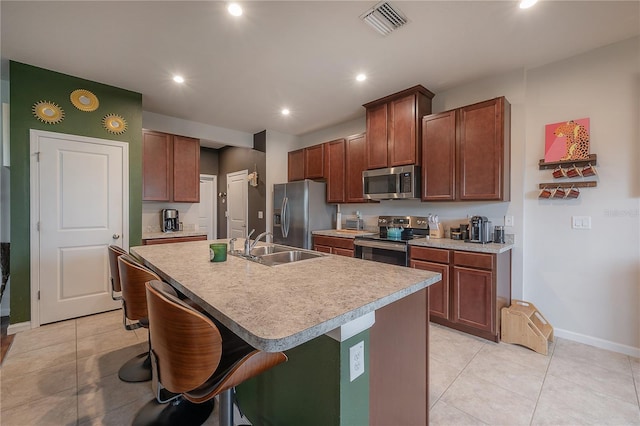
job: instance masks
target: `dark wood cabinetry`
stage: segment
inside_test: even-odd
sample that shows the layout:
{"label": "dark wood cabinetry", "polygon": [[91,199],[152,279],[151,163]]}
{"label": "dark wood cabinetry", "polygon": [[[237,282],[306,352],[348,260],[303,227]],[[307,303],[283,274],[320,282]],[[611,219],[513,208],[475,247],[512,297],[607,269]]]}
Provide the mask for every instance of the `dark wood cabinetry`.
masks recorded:
{"label": "dark wood cabinetry", "polygon": [[459,133],[458,146],[459,150],[458,161],[459,193],[459,200],[492,200],[509,201],[510,194],[510,104],[502,97],[461,108],[459,112]]}
{"label": "dark wood cabinetry", "polygon": [[435,95],[422,86],[419,85],[363,105],[367,111],[366,127],[367,133],[367,168],[372,169],[405,165],[420,164],[421,159],[420,155],[422,132],[420,124],[423,116],[431,113],[431,99]]}
{"label": "dark wood cabinetry", "polygon": [[199,202],[199,181],[200,167],[199,163],[200,147],[199,140],[195,139],[158,132],[145,130],[143,134],[143,201],[187,202],[194,203]]}
{"label": "dark wood cabinetry", "polygon": [[324,154],[324,167],[327,186],[326,193],[326,199],[327,203],[345,203],[345,139],[339,139],[324,144],[325,153]]}
{"label": "dark wood cabinetry", "polygon": [[207,236],[203,235],[201,236],[175,237],[165,238],[146,239],[142,239],[143,245],[169,244],[172,243],[185,242],[198,241],[202,241],[207,240]]}
{"label": "dark wood cabinetry", "polygon": [[321,179],[325,178],[324,159],[324,148],[323,144],[319,144],[313,146],[289,152],[288,155],[288,182],[307,179]]}
{"label": "dark wood cabinetry", "polygon": [[323,144],[313,146],[304,149],[304,159],[305,179],[320,179],[325,178],[324,171],[324,148]]}
{"label": "dark wood cabinetry", "polygon": [[500,325],[499,316],[502,308],[511,304],[511,251],[498,254],[490,254],[412,246],[410,253],[412,267],[441,273],[443,277],[442,281],[429,287],[430,309],[430,320],[474,335],[498,342],[500,337]]}
{"label": "dark wood cabinetry", "polygon": [[320,235],[313,235],[313,247],[316,251],[350,257],[354,257],[354,240],[350,238],[333,237]]}
{"label": "dark wood cabinetry", "polygon": [[422,120],[422,200],[427,201],[449,201],[454,200],[469,201],[473,200],[506,201],[510,200],[510,105],[504,96],[454,110],[426,116]]}
{"label": "dark wood cabinetry", "polygon": [[299,149],[288,153],[288,180],[289,182],[301,180],[305,180],[305,173],[304,166],[305,162],[304,149]]}
{"label": "dark wood cabinetry", "polygon": [[367,134],[359,134],[347,138],[345,143],[346,171],[345,181],[346,193],[345,202],[359,203],[368,201],[364,197],[362,176],[362,172],[367,169],[366,151],[367,149]]}

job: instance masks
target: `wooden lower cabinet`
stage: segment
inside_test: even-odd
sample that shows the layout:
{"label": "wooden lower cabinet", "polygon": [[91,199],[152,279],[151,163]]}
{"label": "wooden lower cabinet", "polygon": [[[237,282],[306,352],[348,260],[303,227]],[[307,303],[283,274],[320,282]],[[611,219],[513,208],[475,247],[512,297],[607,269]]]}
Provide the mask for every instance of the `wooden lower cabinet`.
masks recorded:
{"label": "wooden lower cabinet", "polygon": [[313,238],[313,249],[316,251],[350,257],[354,257],[354,242],[353,238],[331,237],[330,236],[314,235]]}
{"label": "wooden lower cabinet", "polygon": [[143,245],[149,245],[164,244],[184,242],[198,241],[202,241],[207,240],[207,235],[202,235],[200,236],[177,237],[163,238],[147,239],[143,239]]}
{"label": "wooden lower cabinet", "polygon": [[410,267],[441,273],[443,277],[442,281],[429,287],[429,313],[430,321],[497,342],[500,340],[500,310],[511,303],[511,251],[498,254],[481,253],[411,246],[410,251]]}

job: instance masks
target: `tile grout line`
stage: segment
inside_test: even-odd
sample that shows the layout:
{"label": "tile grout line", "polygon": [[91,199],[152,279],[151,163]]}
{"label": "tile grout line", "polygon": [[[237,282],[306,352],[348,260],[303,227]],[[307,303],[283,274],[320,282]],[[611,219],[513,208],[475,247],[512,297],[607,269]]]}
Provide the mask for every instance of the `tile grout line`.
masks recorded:
{"label": "tile grout line", "polygon": [[552,353],[550,354],[550,358],[546,368],[543,380],[539,390],[538,395],[535,401],[534,407],[529,424],[530,426],[533,425],[533,421],[538,408],[539,401],[543,391],[545,383],[547,378],[551,363],[555,354],[555,345],[557,345],[557,340],[555,341]]}

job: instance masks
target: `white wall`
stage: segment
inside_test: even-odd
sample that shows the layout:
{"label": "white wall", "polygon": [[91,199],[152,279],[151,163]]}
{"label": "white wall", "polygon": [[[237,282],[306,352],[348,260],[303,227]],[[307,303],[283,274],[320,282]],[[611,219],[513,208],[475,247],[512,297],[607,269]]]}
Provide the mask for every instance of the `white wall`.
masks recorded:
{"label": "white wall", "polygon": [[[551,321],[559,335],[640,356],[640,189],[639,160],[640,38],[636,38],[552,64],[529,70],[526,77],[526,161],[524,194],[525,198],[525,297],[535,303]],[[584,188],[578,199],[567,201],[538,200],[537,183],[551,181],[548,171],[539,171],[537,161],[543,157],[544,131],[545,124],[589,116],[591,131],[591,152],[598,155],[598,188]],[[592,230],[574,230],[570,227],[572,215],[592,216]]]}
{"label": "white wall", "polygon": [[[448,226],[458,223],[470,215],[485,215],[496,224],[503,224],[504,215],[514,215],[516,226],[505,231],[516,234],[516,244],[512,254],[512,296],[533,302],[555,327],[556,335],[640,357],[640,176],[638,172],[640,161],[640,38],[635,38],[558,62],[532,69],[522,69],[437,93],[433,100],[433,112],[440,112],[499,96],[506,96],[512,106],[511,129],[511,201],[507,203],[421,203],[417,201],[388,201],[377,204],[346,204],[341,206],[344,216],[359,210],[371,226],[374,216],[384,214],[439,215]],[[544,125],[584,117],[591,118],[591,152],[598,155],[598,188],[585,188],[577,200],[538,200],[538,183],[551,181],[550,172],[538,170],[538,160],[544,156]],[[340,125],[302,136],[300,146],[308,146],[346,135]],[[571,215],[587,215],[592,217],[593,230],[571,230]],[[359,128],[349,128],[351,133],[364,132],[365,123],[362,119]],[[358,120],[349,123],[357,127]]]}
{"label": "white wall", "polygon": [[267,129],[266,134],[266,187],[268,192],[266,198],[266,210],[265,214],[266,224],[266,231],[273,232],[273,185],[276,183],[284,183],[288,181],[287,168],[287,153],[298,148],[299,140],[296,136],[281,133]]}

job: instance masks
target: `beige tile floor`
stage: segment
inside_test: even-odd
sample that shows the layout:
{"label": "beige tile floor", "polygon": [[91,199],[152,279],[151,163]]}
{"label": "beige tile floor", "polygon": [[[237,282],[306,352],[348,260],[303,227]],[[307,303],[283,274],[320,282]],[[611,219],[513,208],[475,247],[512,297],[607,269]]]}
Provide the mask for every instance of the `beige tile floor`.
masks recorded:
{"label": "beige tile floor", "polygon": [[[496,344],[432,324],[430,331],[430,424],[435,425],[640,425],[640,360],[560,338],[550,346],[550,355],[544,356],[516,345]],[[145,350],[147,343],[146,330],[126,331],[122,327],[120,310],[54,324],[18,334],[0,371],[0,425],[127,425],[141,406],[152,398],[149,383],[133,384],[120,382],[116,372],[124,361]],[[217,425],[217,415],[215,411],[206,424]]]}

